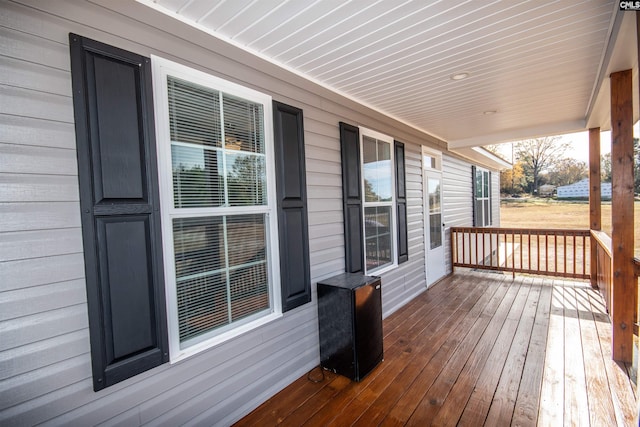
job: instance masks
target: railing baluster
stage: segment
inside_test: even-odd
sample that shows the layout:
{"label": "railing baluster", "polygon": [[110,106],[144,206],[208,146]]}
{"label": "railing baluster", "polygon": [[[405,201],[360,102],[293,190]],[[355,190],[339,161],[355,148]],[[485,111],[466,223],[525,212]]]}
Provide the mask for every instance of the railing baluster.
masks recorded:
{"label": "railing baluster", "polygon": [[500,262],[500,234],[499,230],[497,230],[496,237],[496,242],[497,250],[496,248],[497,265],[498,269],[499,269],[501,265]]}
{"label": "railing baluster", "polygon": [[[450,258],[455,266],[461,266],[492,270],[517,272],[576,278],[589,278],[587,254],[587,246],[590,235],[589,231],[583,230],[516,229],[503,228],[451,227],[451,251]],[[581,252],[577,245],[582,244]],[[511,255],[508,248],[511,244]]]}
{"label": "railing baluster", "polygon": [[528,263],[528,270],[532,270],[531,261],[531,234],[527,234],[528,246],[528,255],[527,259]]}
{"label": "railing baluster", "polygon": [[573,277],[575,277],[577,276],[576,265],[576,236],[574,233],[573,238]]}
{"label": "railing baluster", "polygon": [[558,272],[558,265],[557,267],[558,259],[558,245],[557,247],[558,241],[558,235],[556,234],[552,234],[554,235],[549,237],[553,237],[553,272],[556,273]]}
{"label": "railing baluster", "polygon": [[565,232],[563,232],[563,273],[567,273],[567,237]]}
{"label": "railing baluster", "polygon": [[515,232],[513,232],[511,233],[512,239],[512,266],[513,276],[515,279],[516,259],[516,255],[515,236]]}
{"label": "railing baluster", "polygon": [[536,233],[536,244],[537,260],[536,269],[540,270],[540,237],[539,233]]}

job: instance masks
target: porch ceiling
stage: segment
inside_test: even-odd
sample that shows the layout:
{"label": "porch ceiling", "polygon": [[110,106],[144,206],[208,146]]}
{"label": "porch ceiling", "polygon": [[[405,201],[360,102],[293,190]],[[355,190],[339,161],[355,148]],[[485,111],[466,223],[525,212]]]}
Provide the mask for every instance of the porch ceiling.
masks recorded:
{"label": "porch ceiling", "polygon": [[[592,111],[602,111],[595,102],[608,103],[607,97],[599,93],[608,72],[608,68],[623,14],[631,17],[634,13],[618,12],[618,1],[599,0],[514,2],[485,0],[480,2],[462,1],[273,0],[139,0],[145,4],[197,27],[322,85],[444,140],[453,148],[467,147],[537,136],[584,130]],[[635,40],[633,46],[626,45],[622,53],[637,71]],[[462,72],[470,74],[468,78],[455,81],[450,77]]]}

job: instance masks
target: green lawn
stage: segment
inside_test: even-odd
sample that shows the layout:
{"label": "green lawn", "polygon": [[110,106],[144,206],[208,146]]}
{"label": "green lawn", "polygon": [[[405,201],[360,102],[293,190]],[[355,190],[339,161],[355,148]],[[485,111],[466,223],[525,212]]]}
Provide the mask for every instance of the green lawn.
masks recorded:
{"label": "green lawn", "polygon": [[[533,228],[589,229],[589,207],[588,202],[562,202],[549,199],[509,199],[501,201],[501,227]],[[640,201],[635,201],[635,251],[636,257],[640,257]],[[602,229],[611,236],[611,205],[609,201],[602,204]]]}

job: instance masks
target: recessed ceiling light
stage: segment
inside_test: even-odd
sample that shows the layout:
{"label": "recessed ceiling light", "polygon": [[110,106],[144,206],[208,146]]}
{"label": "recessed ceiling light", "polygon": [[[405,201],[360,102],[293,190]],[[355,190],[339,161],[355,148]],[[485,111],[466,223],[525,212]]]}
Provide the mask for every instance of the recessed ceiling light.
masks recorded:
{"label": "recessed ceiling light", "polygon": [[484,115],[492,115],[498,112],[495,110],[488,110],[483,112]]}
{"label": "recessed ceiling light", "polygon": [[467,78],[470,74],[467,72],[461,72],[452,75],[449,77],[453,80],[462,80]]}

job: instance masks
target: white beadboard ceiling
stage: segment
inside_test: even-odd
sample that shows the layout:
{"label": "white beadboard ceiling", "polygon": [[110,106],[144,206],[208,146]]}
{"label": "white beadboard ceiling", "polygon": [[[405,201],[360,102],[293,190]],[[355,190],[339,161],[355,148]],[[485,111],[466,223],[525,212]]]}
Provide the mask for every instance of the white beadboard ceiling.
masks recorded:
{"label": "white beadboard ceiling", "polygon": [[[447,141],[451,148],[501,142],[520,138],[569,132],[584,129],[601,85],[601,68],[606,67],[607,51],[612,49],[610,40],[617,12],[618,1],[593,0],[475,1],[333,0],[141,0],[147,5],[210,32],[245,49],[375,109]],[[464,80],[454,81],[449,77],[462,71],[470,75]]]}

